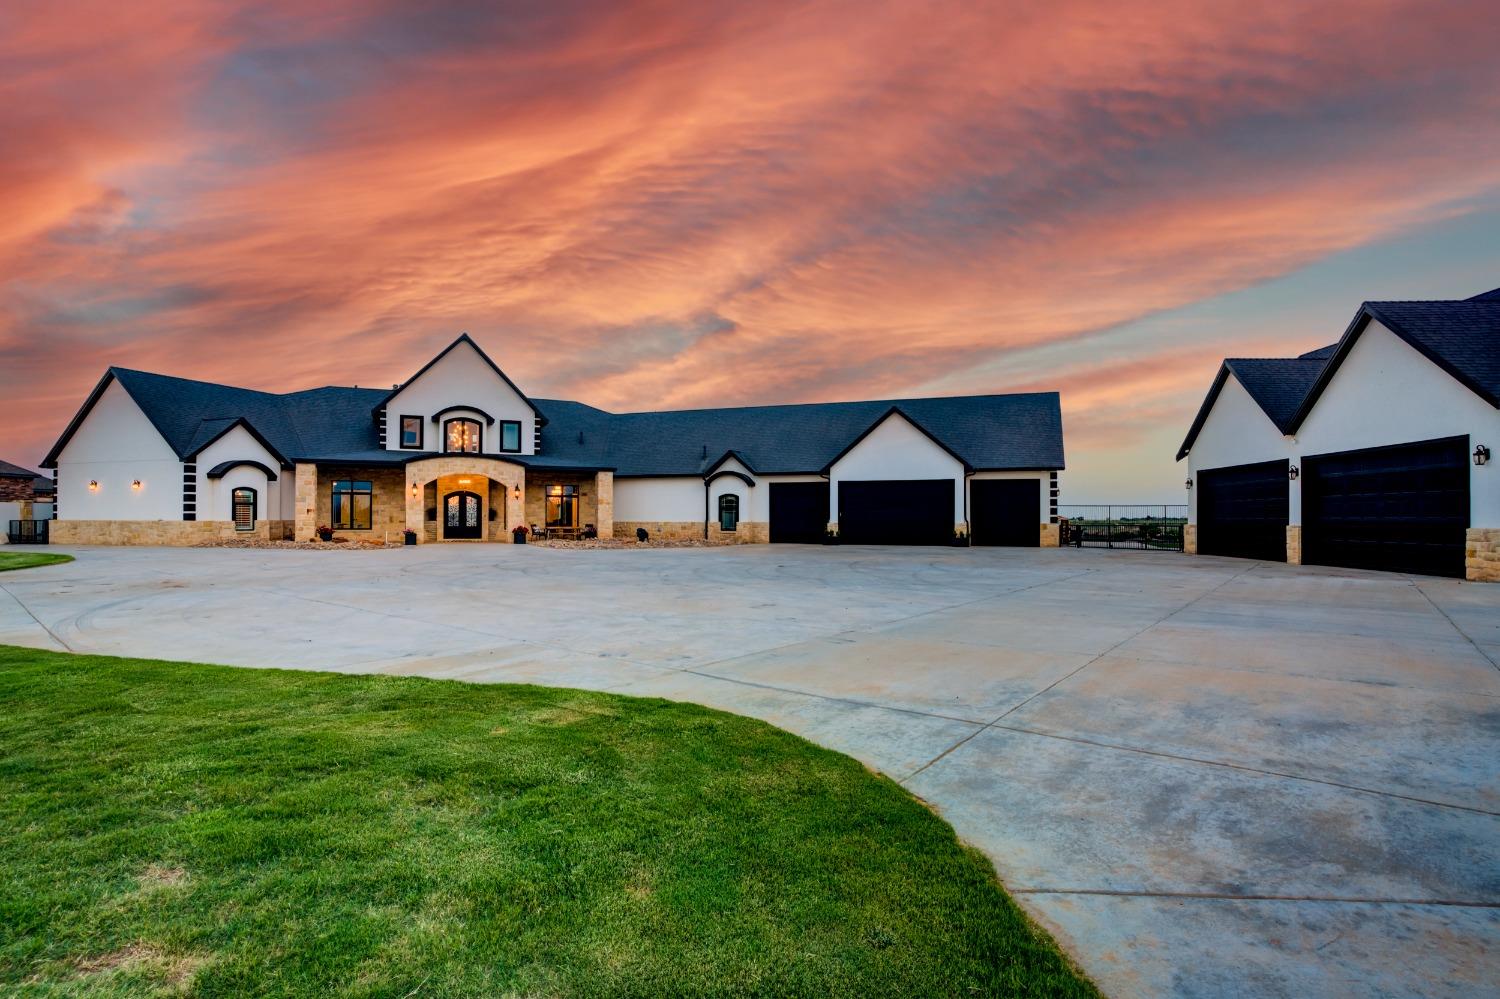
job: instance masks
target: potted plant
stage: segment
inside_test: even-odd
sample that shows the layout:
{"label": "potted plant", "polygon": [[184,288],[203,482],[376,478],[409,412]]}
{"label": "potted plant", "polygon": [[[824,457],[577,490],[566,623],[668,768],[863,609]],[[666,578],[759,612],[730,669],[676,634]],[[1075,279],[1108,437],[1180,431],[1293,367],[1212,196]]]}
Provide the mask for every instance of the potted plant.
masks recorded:
{"label": "potted plant", "polygon": [[417,535],[415,531],[411,529],[407,529],[403,531],[403,540],[405,545],[412,546],[417,543]]}
{"label": "potted plant", "polygon": [[316,528],[316,533],[319,539],[325,542],[330,542],[333,538],[333,530],[331,526],[321,525]]}
{"label": "potted plant", "polygon": [[518,544],[525,544],[527,540],[528,529],[526,525],[522,524],[518,524],[512,528],[513,543]]}

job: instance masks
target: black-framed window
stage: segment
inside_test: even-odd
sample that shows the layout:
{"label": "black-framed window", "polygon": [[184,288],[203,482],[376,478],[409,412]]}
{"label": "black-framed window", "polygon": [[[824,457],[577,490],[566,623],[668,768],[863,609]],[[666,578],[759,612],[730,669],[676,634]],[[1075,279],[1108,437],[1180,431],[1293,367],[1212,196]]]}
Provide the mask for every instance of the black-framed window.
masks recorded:
{"label": "black-framed window", "polygon": [[546,503],[546,527],[578,527],[577,515],[578,509],[578,486],[571,484],[556,484],[547,486],[545,491]]}
{"label": "black-framed window", "polygon": [[345,530],[372,530],[373,491],[371,482],[356,480],[336,480],[332,487],[331,518],[333,528]]}
{"label": "black-framed window", "polygon": [[444,421],[444,452],[449,453],[482,453],[482,428],[479,421],[466,418],[457,418]]}
{"label": "black-framed window", "polygon": [[516,453],[521,450],[521,421],[500,420],[500,452]]}
{"label": "black-framed window", "polygon": [[232,517],[236,531],[250,531],[254,530],[258,512],[258,498],[256,489],[246,487],[234,488],[231,495]]}
{"label": "black-framed window", "polygon": [[736,530],[739,519],[740,504],[738,494],[724,494],[719,497],[718,505],[719,525],[721,531],[731,532]]}
{"label": "black-framed window", "polygon": [[417,415],[401,415],[400,420],[400,448],[420,450],[424,447],[425,427],[424,417]]}

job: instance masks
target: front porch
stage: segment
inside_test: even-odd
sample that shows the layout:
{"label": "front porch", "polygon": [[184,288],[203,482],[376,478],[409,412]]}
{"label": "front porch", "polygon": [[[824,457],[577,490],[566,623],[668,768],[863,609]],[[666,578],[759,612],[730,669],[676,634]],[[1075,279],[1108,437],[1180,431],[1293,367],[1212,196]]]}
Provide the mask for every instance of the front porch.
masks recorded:
{"label": "front porch", "polygon": [[319,526],[330,526],[337,536],[361,539],[399,541],[407,529],[415,532],[418,543],[457,542],[511,543],[513,527],[520,525],[581,530],[590,523],[605,537],[613,531],[613,473],[535,470],[529,483],[524,465],[482,455],[447,455],[413,461],[399,467],[387,466],[299,463],[296,469],[295,540],[314,541]]}

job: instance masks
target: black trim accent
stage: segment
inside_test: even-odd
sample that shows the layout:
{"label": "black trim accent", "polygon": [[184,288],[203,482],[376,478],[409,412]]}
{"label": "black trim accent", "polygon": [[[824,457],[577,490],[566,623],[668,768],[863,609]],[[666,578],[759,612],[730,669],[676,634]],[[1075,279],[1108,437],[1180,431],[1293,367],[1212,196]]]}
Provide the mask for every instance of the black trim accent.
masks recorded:
{"label": "black trim accent", "polygon": [[1180,461],[1187,456],[1217,399],[1230,372],[1227,362],[1221,362],[1218,372],[1196,415],[1194,420],[1176,455],[1175,460]]}
{"label": "black trim accent", "polygon": [[717,460],[704,471],[704,476],[708,477],[727,461],[733,459],[743,465],[747,471],[753,475],[758,474],[757,470],[741,453],[734,449],[728,449]]}
{"label": "black trim accent", "polygon": [[41,464],[42,468],[56,470],[57,460],[60,454],[107,388],[110,382],[117,379],[112,367],[106,371],[67,426]]}
{"label": "black trim accent", "polygon": [[237,427],[243,426],[264,449],[277,460],[283,469],[292,469],[294,464],[284,457],[244,416],[236,419],[223,429],[188,455],[184,456],[186,460],[195,460],[206,449]]}
{"label": "black trim accent", "polygon": [[412,376],[397,386],[379,402],[372,412],[376,412],[385,407],[403,390],[418,379],[450,352],[463,343],[469,344],[495,373],[531,408],[539,425],[546,423],[546,418],[536,406],[504,373],[467,333],[463,333]]}
{"label": "black trim accent", "polygon": [[835,465],[876,429],[892,416],[898,414],[952,457],[960,463],[966,473],[977,471],[962,457],[898,405],[893,405],[888,409],[815,474],[829,474]]}
{"label": "black trim accent", "polygon": [[755,480],[749,476],[736,470],[725,469],[712,474],[708,476],[704,479],[706,485],[711,483],[722,477],[732,477],[737,478],[746,484],[749,488],[754,488],[756,484]]}
{"label": "black trim accent", "polygon": [[266,475],[267,481],[277,481],[277,475],[271,468],[258,461],[247,459],[239,459],[220,463],[206,473],[206,477],[210,479],[220,479],[231,470],[238,467],[246,466],[258,469]]}
{"label": "black trim accent", "polygon": [[[522,443],[521,438],[522,428],[522,421],[516,420],[502,420],[498,431],[497,452],[503,454],[518,454],[522,452]],[[512,426],[516,427],[516,447],[512,449],[504,447],[506,429]]]}
{"label": "black trim accent", "polygon": [[[398,418],[398,445],[400,450],[425,450],[425,422],[421,414],[401,414]],[[417,444],[413,446],[408,446],[405,441],[405,424],[407,420],[416,420],[418,439]],[[388,443],[383,429],[383,440]]]}
{"label": "black trim accent", "polygon": [[443,417],[452,412],[468,412],[477,413],[485,419],[486,425],[493,426],[497,420],[486,411],[478,407],[470,405],[451,405],[439,411],[431,417],[432,422],[439,423]]}

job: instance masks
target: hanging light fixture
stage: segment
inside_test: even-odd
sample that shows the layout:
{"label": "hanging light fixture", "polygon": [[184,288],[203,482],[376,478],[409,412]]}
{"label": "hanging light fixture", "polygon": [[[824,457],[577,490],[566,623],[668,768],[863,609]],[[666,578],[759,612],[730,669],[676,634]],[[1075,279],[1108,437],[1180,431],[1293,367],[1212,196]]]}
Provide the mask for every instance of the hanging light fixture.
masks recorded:
{"label": "hanging light fixture", "polygon": [[1300,469],[1295,465],[1290,465],[1288,471],[1288,476],[1290,481],[1294,481],[1297,480],[1300,474]]}
{"label": "hanging light fixture", "polygon": [[1490,448],[1482,444],[1477,444],[1473,453],[1473,461],[1476,466],[1481,466],[1487,463],[1490,456]]}

